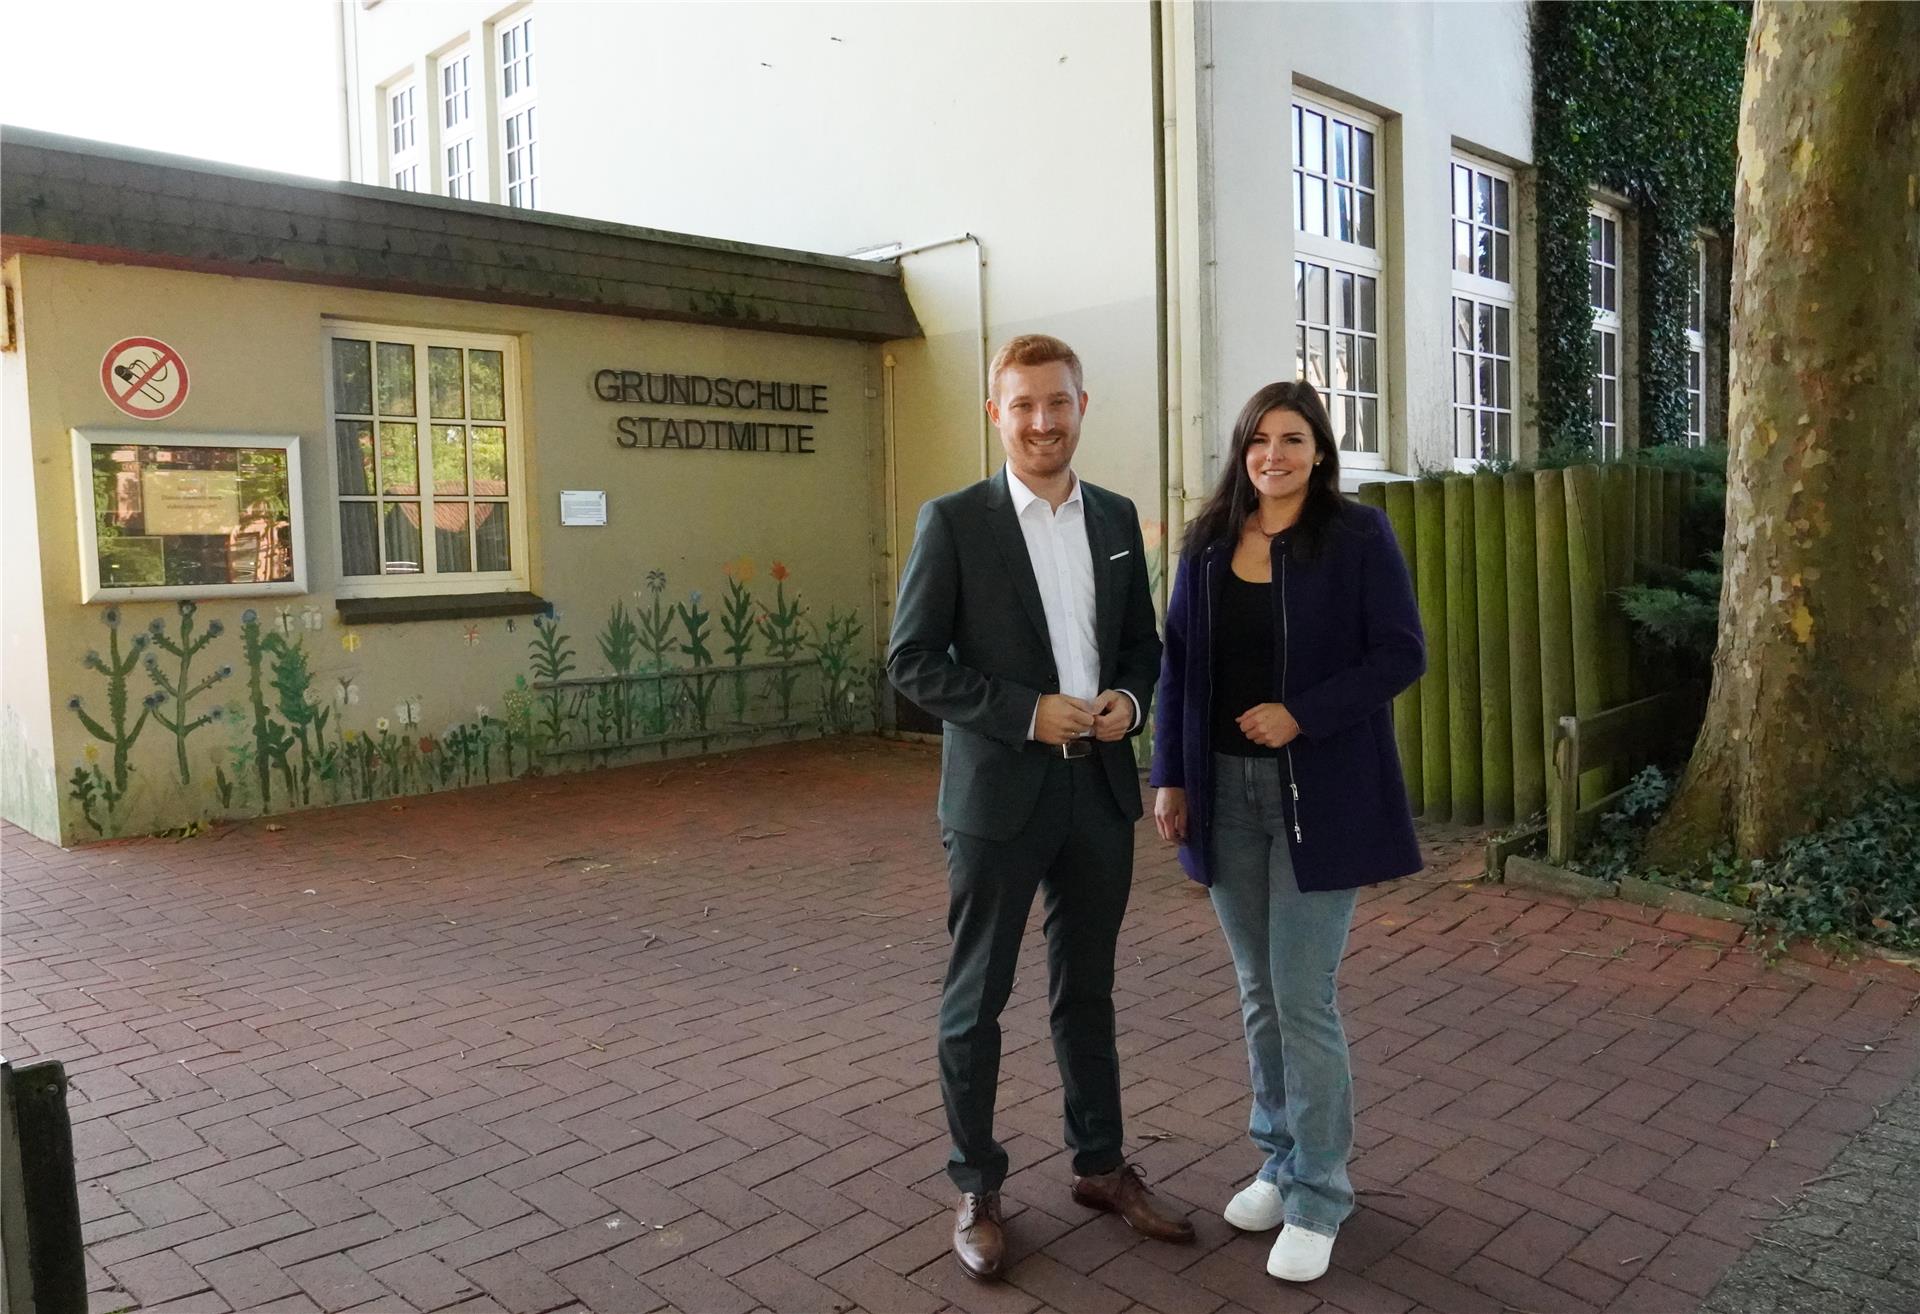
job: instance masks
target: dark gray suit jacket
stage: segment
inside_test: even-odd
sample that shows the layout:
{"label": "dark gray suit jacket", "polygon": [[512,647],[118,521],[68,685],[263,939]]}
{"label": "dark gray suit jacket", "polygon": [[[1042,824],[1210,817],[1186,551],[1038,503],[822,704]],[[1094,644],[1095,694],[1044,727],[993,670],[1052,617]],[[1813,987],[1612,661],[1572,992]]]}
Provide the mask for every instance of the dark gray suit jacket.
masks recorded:
{"label": "dark gray suit jacket", "polygon": [[[1017,836],[1032,816],[1048,762],[1025,738],[1040,695],[1060,692],[1042,600],[1003,472],[923,506],[899,591],[888,656],[888,674],[895,689],[945,724],[938,814],[944,826],[963,833],[1001,841]],[[1133,696],[1147,725],[1161,654],[1137,513],[1129,499],[1082,481],[1081,487],[1094,576],[1101,689],[1122,689]],[[1130,742],[1096,743],[1100,768],[1124,817],[1137,820],[1143,810]]]}

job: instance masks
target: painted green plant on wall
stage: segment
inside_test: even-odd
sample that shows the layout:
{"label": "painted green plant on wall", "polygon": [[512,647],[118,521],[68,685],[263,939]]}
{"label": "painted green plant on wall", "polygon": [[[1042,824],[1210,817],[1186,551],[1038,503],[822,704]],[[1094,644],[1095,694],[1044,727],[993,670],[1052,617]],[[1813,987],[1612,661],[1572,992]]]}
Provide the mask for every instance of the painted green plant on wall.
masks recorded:
{"label": "painted green plant on wall", "polygon": [[[722,570],[727,577],[727,594],[722,608],[721,627],[729,642],[723,650],[731,659],[735,668],[743,665],[752,648],[756,607],[749,586],[754,576],[754,566],[751,559],[743,557],[725,565]],[[735,720],[743,719],[746,713],[747,689],[745,674],[737,671],[732,677],[732,697]]]}
{"label": "painted green plant on wall", "polygon": [[611,734],[623,741],[631,737],[633,731],[634,691],[627,678],[633,673],[640,654],[639,631],[623,602],[616,599],[612,606],[608,621],[598,638],[601,653],[613,673],[622,678],[606,688],[604,696],[610,705],[603,714]]}
{"label": "painted green plant on wall", "polygon": [[113,748],[111,786],[113,799],[125,794],[131,769],[130,753],[151,715],[166,698],[158,690],[141,700],[139,713],[129,728],[127,718],[129,711],[128,676],[141,662],[150,637],[145,633],[134,635],[123,654],[119,634],[121,615],[119,607],[110,607],[101,616],[109,631],[108,654],[103,658],[97,650],[87,652],[82,666],[107,677],[108,718],[105,726],[87,711],[79,694],[69,697],[68,706],[90,735]]}
{"label": "painted green plant on wall", "polygon": [[[506,715],[500,722],[505,774],[510,778],[515,775],[514,752],[516,741],[527,747],[529,767],[533,766],[531,744],[533,735],[532,712],[534,701],[525,676],[516,676],[514,686],[505,692],[502,700]],[[484,721],[487,712],[482,708],[479,713]]]}
{"label": "painted green plant on wall", "polygon": [[[707,647],[708,629],[711,613],[702,606],[702,592],[698,589],[690,591],[688,603],[676,604],[675,610],[687,635],[679,645],[680,651],[690,657],[696,672],[713,664],[712,652]],[[708,726],[714,689],[711,682],[704,674],[696,674],[682,687],[693,711],[699,728],[704,731]]]}
{"label": "painted green plant on wall", "polygon": [[[789,600],[785,586],[790,572],[782,562],[776,560],[769,571],[775,582],[775,601],[773,607],[762,611],[761,622],[770,658],[779,663],[790,663],[806,645],[807,637],[802,621],[805,610],[797,594]],[[770,672],[769,686],[779,705],[779,719],[783,722],[791,721],[794,696],[802,672],[791,666],[782,665]]]}
{"label": "painted green plant on wall", "polygon": [[284,738],[279,763],[290,794],[295,783],[291,748],[299,747],[298,792],[302,805],[312,802],[312,783],[317,765],[323,778],[330,775],[332,764],[325,741],[325,731],[331,710],[312,696],[312,675],[303,641],[289,641],[281,636],[270,636],[265,644],[274,657],[273,683],[279,711],[292,732]]}
{"label": "painted green plant on wall", "polygon": [[[559,632],[558,612],[535,619],[536,636],[529,644],[535,677],[544,683],[552,684],[566,678],[574,669],[574,652],[570,646],[571,637]],[[549,741],[560,738],[564,730],[563,694],[558,689],[548,689],[543,700],[545,713],[538,728]]]}
{"label": "painted green plant on wall", "polygon": [[290,791],[293,777],[286,757],[293,740],[283,725],[273,719],[265,694],[266,662],[271,650],[271,637],[264,632],[256,609],[249,608],[242,613],[243,656],[249,672],[248,686],[252,717],[252,751],[250,763],[258,790],[259,805],[264,812],[272,808],[272,773],[278,766]]}
{"label": "painted green plant on wall", "polygon": [[[645,584],[648,606],[638,617],[639,641],[648,658],[647,669],[657,673],[668,669],[668,655],[673,651],[673,611],[664,601],[663,596],[667,583],[665,571],[654,569],[648,571]],[[646,728],[648,735],[659,735],[665,733],[669,717],[663,681],[654,681],[654,703],[649,712]]]}
{"label": "painted green plant on wall", "polygon": [[[860,652],[862,628],[856,613],[835,611],[815,627],[784,563],[772,565],[770,599],[755,596],[750,562],[727,564],[728,593],[718,621],[732,668],[716,660],[715,619],[696,588],[679,605],[666,602],[666,573],[649,570],[632,603],[614,603],[596,644],[605,672],[581,671],[574,641],[555,612],[534,620],[524,668],[498,696],[499,716],[483,703],[435,733],[427,732],[427,699],[409,694],[369,727],[362,721],[359,670],[321,670],[306,634],[327,623],[318,608],[280,608],[275,622],[248,608],[236,623],[206,620],[206,604],[174,605],[123,643],[119,608],[103,613],[110,632],[104,653],[89,653],[83,666],[106,677],[106,710],[98,713],[75,696],[69,706],[93,740],[67,782],[71,809],[94,834],[112,835],[157,810],[170,828],[208,817],[272,813],[275,809],[389,798],[516,777],[577,755],[607,763],[647,747],[695,746],[795,732],[795,705],[817,704],[821,731],[850,731],[871,711],[873,663]],[[151,720],[168,730],[176,769],[164,773],[182,789],[172,800],[147,790],[128,803],[135,743]],[[712,699],[737,677],[732,718],[717,718]],[[238,673],[243,662],[246,678],[223,705],[213,706],[217,685]],[[156,688],[137,700],[128,680],[141,664]],[[361,648],[358,634],[346,631],[340,649],[350,657]],[[207,726],[223,727],[227,739],[205,750]],[[237,660],[207,670],[237,638]],[[451,632],[477,648],[477,626]]]}
{"label": "painted green plant on wall", "polygon": [[822,714],[824,727],[841,732],[851,729],[860,710],[859,690],[864,664],[856,661],[854,643],[863,629],[855,613],[835,610],[829,613],[824,628],[817,636],[813,645],[822,671]]}
{"label": "painted green plant on wall", "polygon": [[[178,635],[169,636],[164,619],[156,617],[149,624],[147,634],[154,651],[147,652],[144,665],[148,676],[172,705],[170,713],[164,705],[154,707],[154,720],[174,737],[178,772],[182,784],[191,782],[191,763],[186,747],[191,734],[222,719],[223,709],[217,706],[197,716],[191,716],[191,703],[233,674],[233,667],[224,664],[194,683],[190,671],[193,659],[224,632],[224,625],[219,619],[210,620],[197,636],[193,633],[196,604],[185,599],[178,604]],[[177,661],[177,669],[169,676],[158,659],[163,652]]]}

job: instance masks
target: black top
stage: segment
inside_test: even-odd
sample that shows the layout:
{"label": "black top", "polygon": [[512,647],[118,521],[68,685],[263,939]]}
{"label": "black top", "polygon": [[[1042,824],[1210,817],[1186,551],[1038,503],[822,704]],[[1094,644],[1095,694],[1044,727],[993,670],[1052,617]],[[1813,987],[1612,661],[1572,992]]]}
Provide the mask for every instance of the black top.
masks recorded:
{"label": "black top", "polygon": [[1236,718],[1258,703],[1274,701],[1276,648],[1271,584],[1244,581],[1228,567],[1213,630],[1214,657],[1211,743],[1215,752],[1240,757],[1276,757],[1281,750],[1253,743],[1239,728]]}

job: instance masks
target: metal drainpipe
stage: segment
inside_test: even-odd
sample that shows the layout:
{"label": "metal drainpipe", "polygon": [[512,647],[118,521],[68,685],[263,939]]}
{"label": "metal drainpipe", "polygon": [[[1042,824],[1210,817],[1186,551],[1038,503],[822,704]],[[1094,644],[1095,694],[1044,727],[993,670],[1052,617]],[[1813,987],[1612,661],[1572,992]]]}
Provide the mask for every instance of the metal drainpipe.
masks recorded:
{"label": "metal drainpipe", "polygon": [[[353,106],[357,73],[357,58],[350,71],[346,29],[352,18],[350,4],[336,4],[333,28],[334,51],[336,59],[339,120],[336,143],[339,177],[344,180],[357,180],[353,168]],[[354,44],[357,52],[357,26]]]}
{"label": "metal drainpipe", "polygon": [[890,576],[889,613],[897,596],[901,568],[899,552],[898,511],[898,484],[896,448],[897,418],[896,403],[896,360],[890,351],[883,355],[882,403],[887,531],[886,540]]}
{"label": "metal drainpipe", "polygon": [[[1161,551],[1170,563],[1175,531],[1173,508],[1184,506],[1184,494],[1176,495],[1171,485],[1171,448],[1176,428],[1171,412],[1170,348],[1169,241],[1167,172],[1169,167],[1171,126],[1166,105],[1166,61],[1161,0],[1149,0],[1152,79],[1151,107],[1154,118],[1155,273],[1159,486],[1162,527]],[[1160,613],[1166,615],[1170,570],[1162,569]]]}
{"label": "metal drainpipe", "polygon": [[984,412],[984,403],[990,389],[987,375],[988,359],[988,327],[984,275],[984,250],[980,238],[969,231],[960,235],[904,247],[892,254],[892,258],[898,260],[910,255],[961,243],[971,243],[975,249],[976,263],[976,312],[978,329],[977,362],[980,401],[982,405],[981,422],[980,476],[984,480],[991,472],[993,434]]}

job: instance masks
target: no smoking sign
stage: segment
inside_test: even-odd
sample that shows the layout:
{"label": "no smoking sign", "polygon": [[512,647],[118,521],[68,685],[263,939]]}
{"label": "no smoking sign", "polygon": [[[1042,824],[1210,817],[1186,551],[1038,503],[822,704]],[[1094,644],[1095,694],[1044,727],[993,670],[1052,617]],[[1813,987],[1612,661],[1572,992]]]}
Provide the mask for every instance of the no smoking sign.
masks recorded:
{"label": "no smoking sign", "polygon": [[155,338],[132,336],[113,345],[102,359],[101,385],[114,405],[133,418],[151,421],[164,419],[176,412],[185,401],[190,387],[186,362],[173,347]]}

